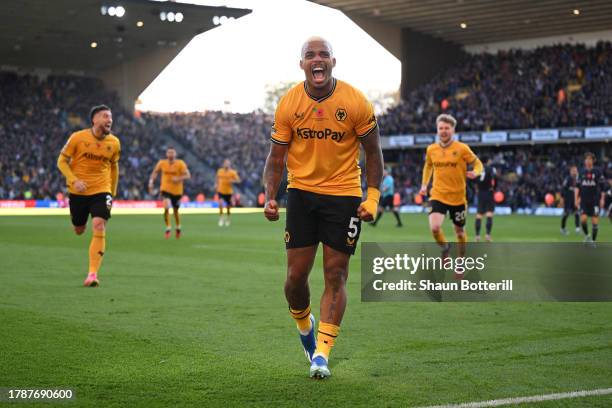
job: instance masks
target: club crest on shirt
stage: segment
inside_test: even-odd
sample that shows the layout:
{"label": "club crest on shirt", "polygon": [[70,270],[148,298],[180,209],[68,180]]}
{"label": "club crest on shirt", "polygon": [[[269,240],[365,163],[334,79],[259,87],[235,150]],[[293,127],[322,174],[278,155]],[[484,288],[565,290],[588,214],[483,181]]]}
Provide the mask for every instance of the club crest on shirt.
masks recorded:
{"label": "club crest on shirt", "polygon": [[335,116],[338,121],[343,121],[346,119],[347,115],[347,113],[345,109],[343,108],[338,108],[336,111]]}

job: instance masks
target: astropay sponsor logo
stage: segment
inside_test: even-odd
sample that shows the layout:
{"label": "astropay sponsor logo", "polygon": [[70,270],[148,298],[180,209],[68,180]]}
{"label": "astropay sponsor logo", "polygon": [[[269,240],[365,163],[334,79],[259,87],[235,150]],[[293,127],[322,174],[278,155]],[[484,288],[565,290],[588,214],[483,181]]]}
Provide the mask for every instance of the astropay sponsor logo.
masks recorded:
{"label": "astropay sponsor logo", "polygon": [[531,137],[530,133],[527,131],[512,131],[508,133],[508,141],[529,141]]}
{"label": "astropay sponsor logo", "polygon": [[462,133],[459,135],[459,139],[461,142],[468,143],[476,143],[480,142],[481,138],[481,135],[477,133]]}
{"label": "astropay sponsor logo", "polygon": [[414,136],[410,135],[407,135],[403,136],[390,136],[389,139],[389,145],[392,147],[399,147],[410,146],[414,145]]}
{"label": "astropay sponsor logo", "polygon": [[559,135],[559,133],[558,129],[546,129],[542,130],[533,130],[532,133],[532,140],[535,141],[548,141],[557,140]]}
{"label": "astropay sponsor logo", "polygon": [[327,128],[319,130],[308,128],[297,128],[297,135],[302,139],[307,139],[330,140],[338,142],[341,142],[347,132],[340,132]]}
{"label": "astropay sponsor logo", "polygon": [[501,131],[495,131],[493,132],[483,132],[482,135],[482,142],[485,143],[502,143],[507,141],[507,132]]}
{"label": "astropay sponsor logo", "polygon": [[601,139],[612,138],[612,127],[591,127],[585,129],[585,138],[590,139]]}
{"label": "astropay sponsor logo", "polygon": [[562,139],[575,139],[584,138],[584,133],[583,129],[575,128],[577,129],[561,129],[559,132],[559,138]]}

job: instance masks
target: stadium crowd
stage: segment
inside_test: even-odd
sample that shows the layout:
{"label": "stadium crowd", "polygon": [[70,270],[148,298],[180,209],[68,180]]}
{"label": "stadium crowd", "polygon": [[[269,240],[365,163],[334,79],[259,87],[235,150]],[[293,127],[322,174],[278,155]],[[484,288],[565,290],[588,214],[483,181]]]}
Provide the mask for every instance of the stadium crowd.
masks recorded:
{"label": "stadium crowd", "polygon": [[210,193],[215,194],[212,190],[214,182],[214,171],[220,167],[225,159],[229,159],[233,167],[237,169],[241,179],[240,188],[252,195],[257,193],[261,187],[261,179],[263,164],[269,149],[269,142],[268,138],[272,124],[272,116],[259,111],[246,114],[229,113],[213,111],[203,113],[156,115],[147,114],[143,115],[147,122],[152,122],[159,126],[159,132],[170,135],[197,156],[199,160],[211,170],[207,185]]}
{"label": "stadium crowd", "polygon": [[[3,143],[3,148],[0,152],[0,199],[55,199],[57,193],[65,192],[65,182],[56,167],[56,159],[68,137],[73,131],[89,126],[88,113],[91,107],[103,102],[113,108],[113,133],[120,136],[122,151],[120,170],[119,198],[130,199],[150,198],[146,189],[149,174],[158,159],[164,156],[165,139],[162,133],[157,132],[156,121],[138,118],[122,109],[117,96],[113,93],[106,91],[102,82],[96,79],[71,76],[50,76],[44,79],[30,75],[19,75],[8,72],[0,72],[0,139]],[[197,186],[202,176],[199,172],[192,172],[192,183],[186,186],[188,194],[195,194],[196,190],[190,186]]]}
{"label": "stadium crowd", "polygon": [[[58,192],[65,192],[64,181],[55,165],[56,159],[70,132],[89,125],[87,115],[92,106],[103,102],[113,108],[113,132],[121,137],[122,151],[118,199],[152,199],[147,190],[148,176],[156,161],[164,156],[166,146],[176,144],[190,154],[192,179],[185,184],[186,192],[193,200],[199,192],[212,197],[216,170],[227,157],[243,179],[237,188],[253,202],[261,187],[261,174],[268,149],[272,116],[259,111],[246,114],[211,112],[183,114],[133,114],[122,109],[117,96],[106,89],[100,80],[73,76],[51,76],[43,78],[0,71],[0,140],[4,141],[0,155],[0,199],[53,199]],[[603,42],[592,48],[576,45],[552,46],[529,51],[516,50],[494,54],[471,55],[464,62],[411,93],[408,98],[378,118],[382,135],[431,131],[436,116],[443,111],[458,118],[458,131],[563,126],[610,125],[612,108],[612,44]],[[546,193],[558,191],[566,164],[579,161],[584,149],[594,149],[591,145],[474,148],[478,154],[490,156],[502,175],[499,187],[506,194],[506,203],[516,208],[540,205]],[[394,171],[404,202],[411,203],[419,187],[424,152],[420,150],[385,152],[387,161],[397,163]],[[599,165],[609,167],[610,147],[598,147]]]}
{"label": "stadium crowd", "polygon": [[441,113],[452,114],[458,121],[457,128],[463,131],[610,125],[612,108],[612,42],[601,42],[591,49],[581,45],[563,45],[544,47],[533,50],[513,50],[490,54],[466,55],[465,59],[429,82],[412,91],[406,98],[378,119],[384,134],[432,133],[436,116]]}

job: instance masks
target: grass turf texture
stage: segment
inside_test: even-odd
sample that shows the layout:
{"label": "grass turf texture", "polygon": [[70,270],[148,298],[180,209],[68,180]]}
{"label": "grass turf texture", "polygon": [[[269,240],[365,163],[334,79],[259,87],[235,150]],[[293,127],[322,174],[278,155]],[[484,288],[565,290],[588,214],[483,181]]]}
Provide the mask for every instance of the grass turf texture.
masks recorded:
{"label": "grass turf texture", "polygon": [[[184,237],[164,241],[161,216],[116,216],[110,221],[100,288],[81,288],[86,272],[90,230],[81,238],[72,234],[68,217],[0,217],[0,387],[23,388],[73,388],[77,398],[67,406],[117,406],[414,406],[463,402],[612,387],[612,303],[360,303],[359,255],[353,258],[348,286],[349,302],[339,339],[331,357],[332,379],[323,382],[310,380],[295,326],[288,314],[282,290],[284,279],[283,218],[277,223],[267,223],[261,214],[233,215],[231,228],[218,228],[216,215],[183,216]],[[560,236],[558,218],[513,216],[495,218],[494,237],[498,241],[579,241],[580,235]],[[376,228],[363,225],[362,241],[430,241],[425,215],[403,215],[405,228],[395,228],[393,218],[387,213]],[[541,407],[612,406],[612,395],[532,404]],[[321,258],[317,260],[310,279],[316,317],[322,286]],[[603,218],[599,240],[612,241],[612,226]],[[445,221],[446,235],[452,237],[451,222]],[[473,217],[468,217],[469,232],[473,234]]]}

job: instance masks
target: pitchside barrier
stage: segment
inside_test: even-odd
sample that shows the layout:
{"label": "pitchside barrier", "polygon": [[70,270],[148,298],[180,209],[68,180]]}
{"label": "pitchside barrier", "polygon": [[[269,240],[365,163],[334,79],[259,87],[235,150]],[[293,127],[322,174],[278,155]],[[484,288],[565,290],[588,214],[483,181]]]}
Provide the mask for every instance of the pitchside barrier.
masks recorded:
{"label": "pitchside barrier", "polygon": [[[68,200],[56,201],[58,200],[0,200],[0,216],[29,215],[65,215],[69,213]],[[115,200],[113,203],[113,215],[130,214],[159,214],[163,206],[162,200]],[[218,213],[218,203],[214,201],[190,201],[181,203],[181,212],[184,214],[214,214]],[[234,207],[231,212],[238,213],[248,213],[261,212],[263,208]]]}
{"label": "pitchside barrier", "polygon": [[[531,208],[517,208],[514,213],[520,215],[550,216],[561,216],[563,213],[563,208],[543,207]],[[401,213],[424,213],[428,212],[428,207],[417,205],[405,205],[398,208]],[[513,214],[511,207],[505,206],[496,206],[494,211],[495,215],[509,215]],[[476,214],[477,210],[477,207],[469,207],[467,211],[471,214]],[[602,211],[602,216],[604,215]]]}
{"label": "pitchside barrier", "polygon": [[[492,146],[554,143],[608,142],[612,140],[612,127],[576,127],[572,128],[534,129],[510,130],[500,130],[487,132],[475,131],[458,132],[455,139],[473,146]],[[428,145],[437,141],[437,136],[433,132],[423,134],[413,134],[391,135],[381,137],[381,145],[383,149],[424,148]]]}
{"label": "pitchside barrier", "polygon": [[[0,200],[0,215],[61,214],[67,213],[68,205],[67,199],[63,201],[51,200]],[[113,205],[113,214],[127,213],[134,214],[156,214],[158,209],[163,208],[163,202],[159,200],[114,200]],[[214,213],[218,206],[217,201],[206,201],[202,202],[190,201],[181,203],[181,209],[186,213]],[[515,210],[515,214],[524,215],[547,216],[562,216],[563,208],[537,207],[538,208],[519,208]],[[399,207],[399,213],[428,213],[428,207],[419,205],[404,205]],[[509,215],[513,214],[511,207],[505,206],[496,206],[494,215]],[[238,207],[233,210],[238,213],[245,213],[260,212],[261,208]],[[476,207],[469,207],[467,211],[471,214],[476,214]],[[51,211],[40,211],[46,209]]]}

